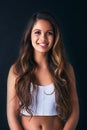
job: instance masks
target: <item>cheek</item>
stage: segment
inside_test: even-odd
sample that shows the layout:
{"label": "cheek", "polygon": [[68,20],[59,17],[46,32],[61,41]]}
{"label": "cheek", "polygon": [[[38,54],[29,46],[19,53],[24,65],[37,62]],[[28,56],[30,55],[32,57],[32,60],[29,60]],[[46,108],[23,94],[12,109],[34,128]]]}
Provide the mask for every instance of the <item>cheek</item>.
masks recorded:
{"label": "cheek", "polygon": [[50,40],[51,45],[52,44],[54,44],[54,39],[52,37]]}
{"label": "cheek", "polygon": [[31,37],[31,43],[33,44],[36,40],[36,38],[32,36]]}
{"label": "cheek", "polygon": [[34,42],[38,39],[36,36],[32,35],[31,37],[31,41]]}

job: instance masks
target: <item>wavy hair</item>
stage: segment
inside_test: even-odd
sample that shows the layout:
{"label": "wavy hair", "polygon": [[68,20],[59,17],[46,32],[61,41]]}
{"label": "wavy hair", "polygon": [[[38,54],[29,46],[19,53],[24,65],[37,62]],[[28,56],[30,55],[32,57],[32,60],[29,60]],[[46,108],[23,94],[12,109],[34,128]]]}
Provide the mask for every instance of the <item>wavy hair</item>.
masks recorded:
{"label": "wavy hair", "polygon": [[48,68],[50,72],[51,76],[52,75],[55,88],[55,94],[56,104],[56,108],[59,114],[57,115],[62,119],[67,119],[71,112],[72,108],[71,100],[70,96],[71,92],[71,88],[70,79],[68,73],[68,64],[67,59],[65,55],[65,51],[64,49],[63,42],[60,30],[57,21],[52,14],[51,14],[47,12],[38,12],[34,14],[33,14],[30,20],[29,21],[28,25],[26,28],[21,41],[21,46],[19,56],[15,64],[15,71],[17,75],[17,77],[15,87],[17,94],[21,103],[19,110],[20,111],[21,109],[25,107],[28,112],[32,114],[32,113],[28,106],[30,105],[32,101],[32,97],[30,91],[30,83],[32,82],[34,86],[34,90],[36,89],[35,86],[35,85],[37,82],[37,78],[34,72],[38,65],[34,59],[34,50],[31,43],[31,32],[33,27],[37,20],[41,20],[40,19],[49,21],[53,29],[54,35],[54,44],[53,46],[48,53],[47,58]]}

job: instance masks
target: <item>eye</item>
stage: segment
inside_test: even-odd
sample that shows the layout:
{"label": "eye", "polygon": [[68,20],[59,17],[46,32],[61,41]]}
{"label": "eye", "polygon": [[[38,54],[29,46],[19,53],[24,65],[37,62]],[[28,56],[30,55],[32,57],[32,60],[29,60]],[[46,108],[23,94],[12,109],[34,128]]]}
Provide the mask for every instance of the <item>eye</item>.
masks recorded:
{"label": "eye", "polygon": [[47,34],[49,35],[53,35],[53,31],[48,31]]}
{"label": "eye", "polygon": [[39,31],[35,31],[35,34],[39,34],[38,35],[42,33]]}

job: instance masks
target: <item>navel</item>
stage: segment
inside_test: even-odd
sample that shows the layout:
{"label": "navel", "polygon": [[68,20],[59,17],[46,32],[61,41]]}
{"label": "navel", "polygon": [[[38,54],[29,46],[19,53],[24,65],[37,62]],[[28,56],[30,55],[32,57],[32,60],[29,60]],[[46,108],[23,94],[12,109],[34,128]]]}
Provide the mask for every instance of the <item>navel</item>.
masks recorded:
{"label": "navel", "polygon": [[42,125],[39,125],[40,130],[42,130]]}

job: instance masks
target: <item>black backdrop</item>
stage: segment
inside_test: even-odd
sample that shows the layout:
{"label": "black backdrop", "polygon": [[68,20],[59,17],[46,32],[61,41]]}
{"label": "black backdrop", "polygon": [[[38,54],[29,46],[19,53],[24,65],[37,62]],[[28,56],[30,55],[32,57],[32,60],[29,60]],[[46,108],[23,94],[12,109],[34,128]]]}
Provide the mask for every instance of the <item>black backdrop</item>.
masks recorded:
{"label": "black backdrop", "polygon": [[75,0],[34,0],[36,1],[19,0],[11,1],[13,0],[7,1],[3,0],[2,3],[0,0],[0,130],[9,130],[7,122],[6,111],[6,95],[7,87],[6,85],[8,72],[11,65],[12,64],[13,64],[16,59],[17,58],[19,49],[20,41],[22,34],[25,28],[30,16],[33,14],[31,13],[41,10],[47,10],[52,12],[56,16],[59,21],[59,22],[63,36],[64,43],[69,59],[73,66],[75,71],[77,84],[77,90],[79,99],[80,109],[80,117],[79,122],[77,128],[77,130],[85,130],[87,129],[86,124],[87,118],[87,114],[86,110],[87,108],[87,104],[86,100],[87,98],[86,93],[87,89],[86,78],[86,67],[87,63],[86,62],[86,53],[87,49],[86,42],[86,4],[84,0],[79,0],[73,1]]}

